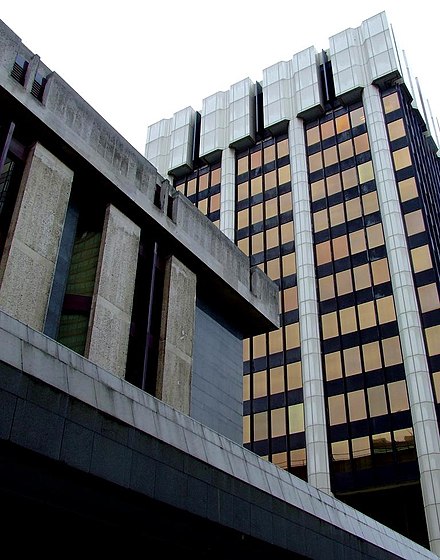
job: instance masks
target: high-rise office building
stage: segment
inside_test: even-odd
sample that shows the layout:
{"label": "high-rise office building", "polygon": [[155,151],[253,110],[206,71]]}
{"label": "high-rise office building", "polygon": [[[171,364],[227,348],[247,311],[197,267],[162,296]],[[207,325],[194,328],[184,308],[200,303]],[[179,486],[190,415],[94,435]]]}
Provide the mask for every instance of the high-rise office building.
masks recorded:
{"label": "high-rise office building", "polygon": [[244,414],[244,445],[250,450],[420,542],[440,551],[440,310],[439,299],[440,271],[440,173],[435,124],[408,69],[403,55],[398,49],[384,12],[329,38],[329,48],[318,52],[313,46],[263,70],[260,83],[245,79],[204,99],[200,112],[188,106],[148,128],[145,156],[249,257],[251,264],[261,267],[279,286],[280,329],[246,339],[243,346]]}

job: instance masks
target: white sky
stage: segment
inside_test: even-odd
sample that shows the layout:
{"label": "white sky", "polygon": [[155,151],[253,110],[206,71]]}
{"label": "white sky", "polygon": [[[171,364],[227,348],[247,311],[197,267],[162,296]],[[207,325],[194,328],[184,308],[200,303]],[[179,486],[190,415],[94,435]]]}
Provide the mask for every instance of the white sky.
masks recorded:
{"label": "white sky", "polygon": [[423,95],[428,101],[434,117],[440,119],[439,9],[436,0],[368,0],[350,1],[326,0],[221,0],[217,3],[200,0],[79,0],[69,3],[58,0],[22,0],[14,2],[4,2],[0,10],[0,17],[49,68],[57,73],[139,151],[143,154],[148,126],[188,106],[200,111],[203,99],[247,77],[255,81],[262,79],[263,69],[313,45],[319,51],[329,47],[328,38],[349,27],[357,27],[367,18],[384,10],[393,29],[399,49],[404,51],[413,76],[418,78]]}

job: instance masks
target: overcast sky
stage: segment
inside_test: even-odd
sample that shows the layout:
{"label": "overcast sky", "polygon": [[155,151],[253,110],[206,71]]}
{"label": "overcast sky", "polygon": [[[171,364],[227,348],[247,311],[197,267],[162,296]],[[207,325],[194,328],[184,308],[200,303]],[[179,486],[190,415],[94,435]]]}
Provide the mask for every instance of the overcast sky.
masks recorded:
{"label": "overcast sky", "polygon": [[224,0],[217,2],[198,0],[159,0],[155,2],[143,0],[79,0],[69,3],[58,0],[21,0],[16,2],[4,2],[0,10],[0,17],[49,68],[57,73],[139,151],[143,154],[148,126],[188,106],[200,111],[204,98],[247,77],[254,81],[261,80],[264,69],[281,60],[289,60],[294,54],[313,45],[319,51],[329,47],[329,37],[349,27],[357,27],[366,19],[382,11],[386,12],[400,50],[404,50],[413,75],[418,78],[419,84],[435,118],[440,119],[439,9],[434,0],[419,0],[415,3],[404,0],[331,1],[310,0]]}

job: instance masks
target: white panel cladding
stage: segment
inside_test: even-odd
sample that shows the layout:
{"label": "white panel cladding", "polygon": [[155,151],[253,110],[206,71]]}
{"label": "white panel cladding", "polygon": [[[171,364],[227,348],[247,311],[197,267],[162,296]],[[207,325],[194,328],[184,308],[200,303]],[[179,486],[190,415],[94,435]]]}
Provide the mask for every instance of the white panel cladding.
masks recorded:
{"label": "white panel cladding", "polygon": [[253,142],[255,139],[255,84],[248,78],[247,78],[231,86],[229,93],[229,100],[230,104],[229,115],[230,120],[229,125],[228,144],[232,145],[244,140],[249,140]]}
{"label": "white panel cladding", "polygon": [[291,62],[293,79],[296,114],[301,114],[311,110],[317,107],[322,107],[319,72],[319,65],[316,51],[314,47],[310,47],[294,55]]}
{"label": "white panel cladding", "polygon": [[262,83],[263,99],[264,124],[266,128],[270,128],[292,118],[293,114],[292,99],[292,88],[291,67],[290,62],[282,61],[263,70],[263,79]]}
{"label": "white panel cladding", "polygon": [[228,148],[222,151],[221,170],[221,198],[220,221],[220,229],[229,239],[234,240],[235,238],[235,150]]}
{"label": "white panel cladding", "polygon": [[196,113],[192,107],[188,107],[174,114],[171,121],[170,157],[169,166],[169,172],[183,168],[188,170],[192,169],[192,160],[193,150],[194,132]]}
{"label": "white panel cladding", "polygon": [[199,154],[202,158],[222,150],[228,145],[227,138],[227,130],[229,122],[228,113],[229,115],[229,92],[217,92],[203,100],[201,115],[200,148]]}
{"label": "white panel cladding", "polygon": [[312,226],[305,140],[303,123],[301,119],[293,118],[289,125],[289,141],[291,166],[295,171],[292,175],[292,191],[295,235],[300,334],[301,338],[301,359],[303,383],[303,393],[308,483],[330,494],[331,490],[323,378],[319,324],[318,303],[317,299]]}
{"label": "white panel cladding", "polygon": [[383,12],[366,20],[357,28],[349,28],[329,38],[330,46],[329,51],[334,80],[336,96],[343,96],[354,90],[358,90],[370,84],[387,78],[400,76],[400,71],[396,54],[385,13]]}
{"label": "white panel cladding", "polygon": [[156,167],[156,168],[161,176],[166,177],[170,168],[170,152],[171,130],[171,119],[163,119],[148,127],[147,135],[147,139],[145,147],[145,158]]}
{"label": "white panel cladding", "polygon": [[435,405],[417,301],[405,231],[400,205],[379,90],[372,85],[363,90],[364,106],[377,187],[396,310],[412,420],[420,474],[420,479],[426,519],[431,550],[440,555],[440,437]]}

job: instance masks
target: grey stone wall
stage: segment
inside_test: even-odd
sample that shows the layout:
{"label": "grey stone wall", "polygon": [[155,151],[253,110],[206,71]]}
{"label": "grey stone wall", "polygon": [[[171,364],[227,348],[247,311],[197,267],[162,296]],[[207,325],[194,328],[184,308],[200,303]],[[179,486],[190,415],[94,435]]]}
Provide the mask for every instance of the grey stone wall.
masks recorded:
{"label": "grey stone wall", "polygon": [[237,443],[242,444],[242,370],[243,358],[241,337],[227,328],[219,316],[208,309],[199,299],[196,308],[194,350],[191,395],[191,416],[195,419],[224,435]]}

